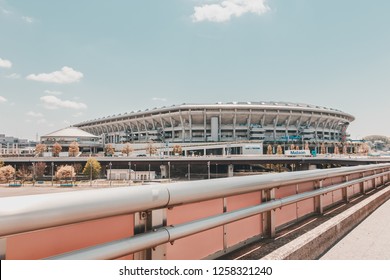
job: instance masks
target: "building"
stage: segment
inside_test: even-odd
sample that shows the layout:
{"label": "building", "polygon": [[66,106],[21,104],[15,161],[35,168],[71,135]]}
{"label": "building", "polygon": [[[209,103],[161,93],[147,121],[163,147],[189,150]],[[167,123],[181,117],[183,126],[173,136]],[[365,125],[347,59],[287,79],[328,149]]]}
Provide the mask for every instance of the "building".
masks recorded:
{"label": "building", "polygon": [[77,142],[79,146],[80,152],[89,153],[95,153],[103,149],[103,144],[100,136],[96,136],[76,127],[71,127],[73,126],[58,130],[54,132],[44,135],[40,137],[41,143],[46,145],[49,151],[55,143],[59,143],[62,147],[62,151],[66,152],[69,148],[69,145],[73,142]]}
{"label": "building", "polygon": [[148,181],[155,180],[156,178],[156,172],[151,170],[152,171],[137,171],[125,169],[107,169],[106,174],[107,180],[117,180],[128,181],[130,175],[130,180],[137,181]]}
{"label": "building", "polygon": [[4,134],[0,134],[0,155],[28,155],[33,153],[36,142],[30,141],[26,139],[20,139],[16,137],[11,136],[7,136]]}
{"label": "building", "polygon": [[185,104],[115,115],[87,121],[74,125],[96,136],[103,136],[105,142],[115,144],[127,142],[140,143],[151,141],[167,143],[199,143],[253,141],[268,143],[306,142],[313,143],[337,143],[345,141],[348,135],[346,130],[350,122],[354,120],[353,116],[336,109],[298,103],[276,102],[240,102],[220,103],[213,104]]}

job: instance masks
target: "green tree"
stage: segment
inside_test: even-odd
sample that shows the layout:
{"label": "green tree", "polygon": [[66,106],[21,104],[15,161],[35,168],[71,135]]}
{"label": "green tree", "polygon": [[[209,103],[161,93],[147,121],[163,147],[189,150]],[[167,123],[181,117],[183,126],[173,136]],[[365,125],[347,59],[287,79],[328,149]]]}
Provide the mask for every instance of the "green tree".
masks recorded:
{"label": "green tree", "polygon": [[0,168],[4,166],[4,161],[0,161]]}
{"label": "green tree", "polygon": [[101,164],[94,158],[89,158],[83,170],[83,175],[88,176],[88,178],[90,178],[92,173],[92,179],[95,179],[99,177],[101,169]]}

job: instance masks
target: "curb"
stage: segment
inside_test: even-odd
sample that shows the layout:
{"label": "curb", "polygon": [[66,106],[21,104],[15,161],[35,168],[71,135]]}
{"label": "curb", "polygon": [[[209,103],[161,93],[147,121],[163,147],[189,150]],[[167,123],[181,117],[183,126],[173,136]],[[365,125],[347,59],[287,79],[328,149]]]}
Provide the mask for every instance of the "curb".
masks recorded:
{"label": "curb", "polygon": [[260,259],[265,260],[310,260],[317,259],[356,226],[390,198],[390,185],[360,202],[344,212],[334,217],[312,230],[304,234],[287,244],[277,249],[271,253]]}

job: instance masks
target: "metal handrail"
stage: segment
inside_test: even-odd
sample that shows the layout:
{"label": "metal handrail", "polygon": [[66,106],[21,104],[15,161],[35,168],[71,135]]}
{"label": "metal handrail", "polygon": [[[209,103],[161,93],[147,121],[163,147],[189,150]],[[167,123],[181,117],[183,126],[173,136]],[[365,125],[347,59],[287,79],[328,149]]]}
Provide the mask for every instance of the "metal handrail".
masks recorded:
{"label": "metal handrail", "polygon": [[345,182],[303,193],[298,194],[283,198],[277,199],[254,206],[248,207],[233,211],[173,226],[162,227],[155,231],[140,234],[129,238],[125,238],[120,240],[98,245],[83,249],[58,255],[48,258],[54,260],[109,259],[119,258],[123,256],[170,242],[174,242],[175,240],[236,221],[279,208],[308,199],[323,195],[330,192],[348,187],[352,185],[361,183],[382,176],[390,174],[390,171],[386,171],[377,174]]}
{"label": "metal handrail", "polygon": [[376,164],[378,165],[346,167],[322,170],[316,170],[238,177],[175,183],[124,188],[89,190],[66,193],[59,193],[28,196],[20,196],[0,198],[0,236],[15,234],[29,231],[119,215],[168,207],[189,203],[236,195],[314,180],[323,180],[335,176],[349,175],[355,173],[390,168],[390,164]]}

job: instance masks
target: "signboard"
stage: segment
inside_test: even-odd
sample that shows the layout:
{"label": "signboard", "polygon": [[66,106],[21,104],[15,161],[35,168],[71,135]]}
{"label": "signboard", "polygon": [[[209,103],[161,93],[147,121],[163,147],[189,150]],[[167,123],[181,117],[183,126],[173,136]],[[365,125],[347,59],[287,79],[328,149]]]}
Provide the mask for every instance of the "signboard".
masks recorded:
{"label": "signboard", "polygon": [[243,145],[242,149],[242,153],[243,155],[258,154],[262,154],[263,152],[263,148],[262,144],[257,144],[259,145]]}
{"label": "signboard", "polygon": [[310,150],[286,150],[285,153],[286,156],[311,156]]}

